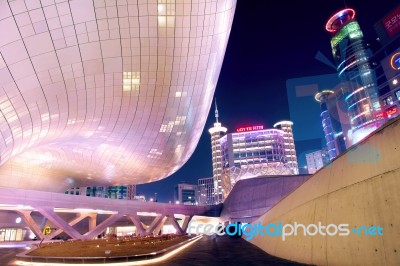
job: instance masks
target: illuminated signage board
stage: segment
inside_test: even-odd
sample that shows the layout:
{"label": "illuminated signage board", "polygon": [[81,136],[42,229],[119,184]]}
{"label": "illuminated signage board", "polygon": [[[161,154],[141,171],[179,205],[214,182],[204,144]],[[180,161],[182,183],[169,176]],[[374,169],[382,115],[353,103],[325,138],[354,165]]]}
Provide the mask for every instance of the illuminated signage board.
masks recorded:
{"label": "illuminated signage board", "polygon": [[389,118],[393,115],[396,114],[398,109],[397,106],[393,106],[393,107],[388,109],[385,111],[385,115]]}
{"label": "illuminated signage board", "polygon": [[264,126],[262,125],[258,125],[254,126],[242,127],[236,129],[237,132],[246,132],[250,131],[263,130],[264,128]]}
{"label": "illuminated signage board", "polygon": [[398,52],[394,54],[393,55],[390,60],[390,64],[393,69],[396,70],[400,70],[400,52]]}
{"label": "illuminated signage board", "polygon": [[383,119],[384,117],[383,113],[381,111],[380,113],[378,113],[374,116],[378,119]]}
{"label": "illuminated signage board", "polygon": [[393,37],[399,33],[400,33],[400,7],[397,7],[396,9],[383,19],[383,23],[387,34],[388,34],[389,37]]}

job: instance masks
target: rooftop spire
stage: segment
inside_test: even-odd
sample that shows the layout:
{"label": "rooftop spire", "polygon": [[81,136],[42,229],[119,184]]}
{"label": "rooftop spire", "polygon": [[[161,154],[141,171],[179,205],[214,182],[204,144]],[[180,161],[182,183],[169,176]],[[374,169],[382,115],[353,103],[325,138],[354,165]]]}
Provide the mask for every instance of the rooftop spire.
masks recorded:
{"label": "rooftop spire", "polygon": [[217,105],[216,98],[215,99],[215,116],[217,124],[218,122],[218,117],[219,117]]}

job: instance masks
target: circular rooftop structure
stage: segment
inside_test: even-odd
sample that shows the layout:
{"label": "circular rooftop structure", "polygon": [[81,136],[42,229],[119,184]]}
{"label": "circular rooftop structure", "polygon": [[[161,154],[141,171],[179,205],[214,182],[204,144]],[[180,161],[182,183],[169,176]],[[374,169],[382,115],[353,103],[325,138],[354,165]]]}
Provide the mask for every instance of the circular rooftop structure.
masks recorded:
{"label": "circular rooftop structure", "polygon": [[397,52],[393,54],[390,60],[390,63],[391,67],[395,70],[400,70],[400,52]]}
{"label": "circular rooftop structure", "polygon": [[353,9],[347,8],[349,9],[344,9],[334,14],[327,22],[325,27],[328,32],[330,32],[334,33],[341,29],[344,25],[355,18],[355,12]]}
{"label": "circular rooftop structure", "polygon": [[320,92],[318,92],[315,96],[315,100],[318,102],[322,102],[326,100],[329,95],[334,94],[334,91],[330,90],[324,90]]}
{"label": "circular rooftop structure", "polygon": [[282,120],[284,121],[280,121],[274,124],[273,126],[274,128],[281,125],[287,125],[291,126],[294,124],[292,123],[294,122],[290,121]]}

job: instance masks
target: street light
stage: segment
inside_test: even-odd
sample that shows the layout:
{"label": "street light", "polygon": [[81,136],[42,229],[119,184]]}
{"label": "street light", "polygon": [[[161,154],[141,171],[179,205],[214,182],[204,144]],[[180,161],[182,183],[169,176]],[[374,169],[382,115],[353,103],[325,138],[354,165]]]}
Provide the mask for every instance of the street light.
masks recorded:
{"label": "street light", "polygon": [[157,202],[157,192],[155,192],[155,194],[154,201]]}

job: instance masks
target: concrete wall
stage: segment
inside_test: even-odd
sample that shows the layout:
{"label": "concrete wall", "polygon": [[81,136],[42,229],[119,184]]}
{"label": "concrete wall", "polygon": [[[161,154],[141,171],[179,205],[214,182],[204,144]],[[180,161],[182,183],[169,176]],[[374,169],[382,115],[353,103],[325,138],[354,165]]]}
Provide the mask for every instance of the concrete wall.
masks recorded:
{"label": "concrete wall", "polygon": [[321,222],[323,224],[349,224],[351,229],[362,225],[369,226],[374,225],[384,227],[383,236],[358,236],[352,233],[348,236],[305,236],[301,235],[289,237],[283,242],[281,237],[257,236],[250,241],[268,253],[283,258],[300,262],[321,265],[400,265],[400,123],[398,118],[381,130],[338,158],[326,168],[322,169],[292,193],[281,201],[255,222],[259,221],[264,225],[271,223],[299,223],[308,224]]}
{"label": "concrete wall", "polygon": [[221,219],[224,221],[229,221],[234,222],[238,221],[243,222],[250,222],[260,217],[280,200],[295,189],[305,182],[312,175],[300,175],[296,176],[285,176],[263,177],[252,178],[250,179],[241,180],[236,184],[223,205],[223,209],[221,215]]}

